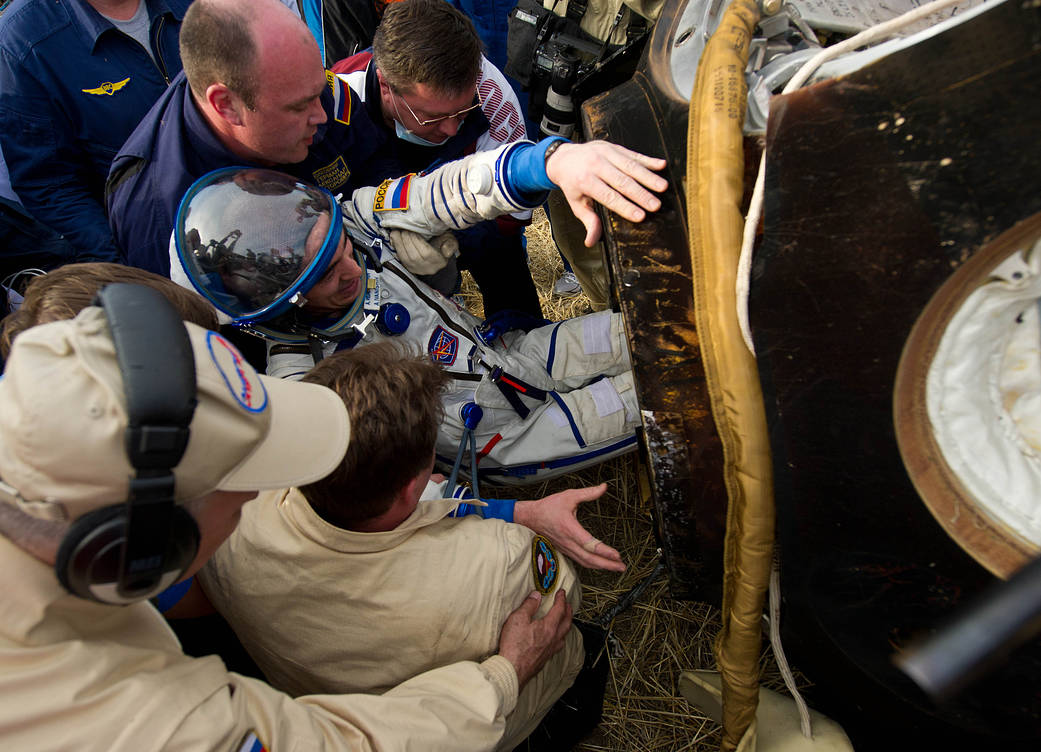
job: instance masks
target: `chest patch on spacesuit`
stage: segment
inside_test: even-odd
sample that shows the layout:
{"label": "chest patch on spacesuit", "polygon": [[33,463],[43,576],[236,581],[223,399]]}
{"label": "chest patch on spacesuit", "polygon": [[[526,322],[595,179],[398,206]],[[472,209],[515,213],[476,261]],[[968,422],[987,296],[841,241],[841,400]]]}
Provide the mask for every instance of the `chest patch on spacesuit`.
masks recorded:
{"label": "chest patch on spacesuit", "polygon": [[459,338],[439,325],[434,329],[428,344],[428,352],[433,362],[443,366],[450,366],[455,363],[458,352]]}
{"label": "chest patch on spacesuit", "polygon": [[531,564],[535,587],[540,593],[545,594],[549,593],[555,584],[559,571],[558,558],[550,542],[541,535],[536,535],[532,544],[532,555]]}
{"label": "chest patch on spacesuit", "polygon": [[378,311],[380,306],[381,294],[381,289],[379,276],[375,274],[369,274],[367,278],[365,296],[363,305],[366,310]]}

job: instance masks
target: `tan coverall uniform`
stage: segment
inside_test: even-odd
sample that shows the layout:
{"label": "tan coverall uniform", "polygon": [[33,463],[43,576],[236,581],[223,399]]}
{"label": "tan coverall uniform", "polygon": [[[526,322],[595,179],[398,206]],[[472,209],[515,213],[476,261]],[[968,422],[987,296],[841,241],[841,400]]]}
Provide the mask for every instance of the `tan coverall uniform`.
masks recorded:
{"label": "tan coverall uniform", "polygon": [[505,715],[514,708],[517,674],[506,659],[496,655],[481,663],[457,663],[419,676],[381,696],[313,696],[294,699],[259,681],[228,672],[218,657],[193,658],[183,655],[177,640],[159,613],[147,601],[124,607],[101,605],[69,595],[58,582],[53,570],[0,535],[0,735],[0,750],[48,751],[146,752],[152,750],[230,751],[252,748],[258,740],[269,752],[362,750],[491,750],[501,737]]}
{"label": "tan coverall uniform", "polygon": [[[272,684],[294,695],[309,692],[382,692],[419,673],[462,660],[479,660],[496,652],[502,623],[535,587],[532,568],[534,532],[520,525],[476,517],[445,518],[458,502],[440,499],[420,502],[413,514],[392,531],[365,533],[342,530],[321,519],[298,490],[266,492],[245,507],[239,527],[200,573],[203,587]],[[572,626],[564,647],[523,689],[497,749],[510,750],[533,730],[554,701],[572,684],[584,661],[581,634]],[[556,554],[557,576],[540,608],[540,616],[548,610],[557,587],[564,587],[576,609],[580,600],[580,587],[570,562]]]}

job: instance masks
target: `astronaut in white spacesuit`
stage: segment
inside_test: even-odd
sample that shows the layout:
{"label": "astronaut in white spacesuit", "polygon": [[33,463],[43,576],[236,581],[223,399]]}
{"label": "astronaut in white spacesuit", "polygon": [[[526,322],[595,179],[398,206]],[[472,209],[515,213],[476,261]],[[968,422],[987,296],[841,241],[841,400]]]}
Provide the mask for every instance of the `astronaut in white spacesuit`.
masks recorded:
{"label": "astronaut in white spacesuit", "polygon": [[524,483],[578,469],[634,449],[639,415],[621,315],[605,312],[513,330],[508,320],[483,322],[417,279],[388,246],[412,240],[408,232],[437,235],[507,211],[518,211],[538,203],[542,195],[517,189],[516,170],[509,165],[511,146],[475,155],[423,176],[412,175],[360,190],[341,206],[328,193],[283,174],[254,168],[229,168],[208,174],[189,189],[179,211],[172,245],[174,280],[190,283],[237,325],[268,339],[268,375],[299,379],[318,360],[334,351],[394,337],[427,354],[455,377],[443,396],[445,413],[437,443],[438,463],[443,467],[480,468],[480,478],[502,483]]}

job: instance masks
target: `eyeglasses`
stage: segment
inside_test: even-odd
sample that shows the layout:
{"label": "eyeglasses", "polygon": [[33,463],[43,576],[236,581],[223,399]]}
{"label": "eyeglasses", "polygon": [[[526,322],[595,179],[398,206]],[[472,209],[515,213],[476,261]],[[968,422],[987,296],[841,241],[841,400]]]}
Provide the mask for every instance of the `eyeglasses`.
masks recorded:
{"label": "eyeglasses", "polygon": [[450,119],[459,119],[464,117],[470,112],[483,106],[479,91],[475,88],[475,95],[476,103],[470,106],[453,113],[425,120],[419,118],[404,98],[392,89],[390,93],[403,103],[410,114],[420,126],[424,127]]}

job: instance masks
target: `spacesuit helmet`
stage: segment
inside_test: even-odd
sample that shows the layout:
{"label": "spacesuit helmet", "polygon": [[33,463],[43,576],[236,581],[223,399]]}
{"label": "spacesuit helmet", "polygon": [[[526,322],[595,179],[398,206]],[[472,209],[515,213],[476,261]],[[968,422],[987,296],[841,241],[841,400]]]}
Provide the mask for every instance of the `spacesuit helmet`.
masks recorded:
{"label": "spacesuit helmet", "polygon": [[[304,342],[311,336],[334,340],[346,333],[364,301],[361,294],[344,311],[322,316],[307,313],[307,292],[324,277],[335,257],[345,230],[340,205],[329,192],[277,171],[250,167],[231,167],[212,171],[192,184],[181,201],[174,224],[174,247],[187,277],[198,292],[229,317],[233,324],[258,335],[284,342]],[[361,290],[365,289],[366,276],[363,256],[355,249],[355,260],[362,269]]]}

